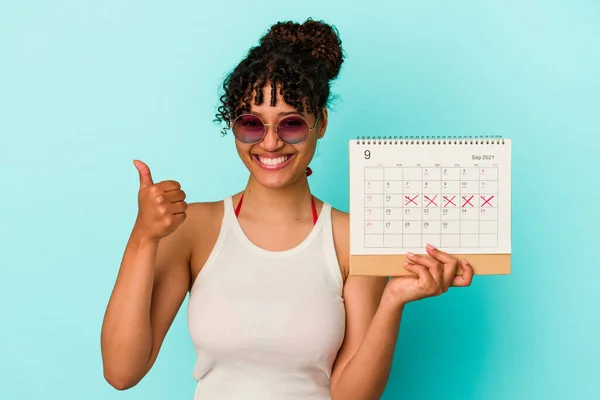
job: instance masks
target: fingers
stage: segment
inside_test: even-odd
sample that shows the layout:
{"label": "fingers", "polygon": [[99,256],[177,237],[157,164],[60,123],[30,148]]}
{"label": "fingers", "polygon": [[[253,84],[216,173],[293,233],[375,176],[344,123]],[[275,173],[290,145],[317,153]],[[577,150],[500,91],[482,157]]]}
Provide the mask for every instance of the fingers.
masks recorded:
{"label": "fingers", "polygon": [[426,249],[427,253],[433,257],[434,258],[445,264],[448,263],[457,262],[456,258],[455,258],[448,254],[442,251],[441,251],[430,244],[427,244]]}
{"label": "fingers", "polygon": [[168,191],[166,192],[162,195],[165,200],[172,203],[184,201],[186,197],[186,193],[182,190],[171,190],[173,191]]}
{"label": "fingers", "polygon": [[448,290],[452,283],[457,272],[459,263],[456,258],[440,250],[429,244],[426,247],[427,253],[432,257],[438,260],[444,264],[443,271],[443,289],[445,293]]}
{"label": "fingers", "polygon": [[[170,215],[174,215],[183,213],[187,210],[188,206],[187,202],[182,201],[171,203],[173,202],[167,202],[163,199],[158,200],[162,202],[159,204],[158,211],[159,215],[163,216]],[[158,196],[161,197],[163,196]]]}
{"label": "fingers", "polygon": [[162,223],[165,227],[169,227],[178,226],[186,219],[187,215],[186,213],[176,213],[178,214],[173,214],[166,217],[162,219]]}
{"label": "fingers", "polygon": [[151,175],[149,167],[146,164],[139,160],[134,160],[133,163],[139,174],[140,184],[140,190],[146,187],[153,185],[153,181]]}
{"label": "fingers", "polygon": [[423,265],[411,263],[407,261],[404,265],[405,269],[418,275],[419,285],[420,287],[430,294],[436,294],[438,287],[437,283],[435,282],[434,278],[431,274],[429,269]]}
{"label": "fingers", "polygon": [[462,275],[457,275],[459,264],[459,260],[452,256],[428,244],[426,248],[427,255],[416,255],[408,254],[408,258],[413,262],[422,264],[430,269],[432,275],[436,282],[440,284],[444,293],[452,286],[469,286],[472,282],[474,272],[472,267],[464,259],[460,262],[463,271]]}
{"label": "fingers", "polygon": [[171,180],[166,180],[161,182],[160,182],[156,185],[160,188],[159,189],[165,192],[168,192],[181,189],[181,185],[177,181]]}
{"label": "fingers", "polygon": [[173,219],[174,217],[176,223],[180,224],[186,219],[187,215],[186,213],[178,213],[173,216]]}
{"label": "fingers", "polygon": [[167,181],[163,181],[156,184],[149,188],[150,195],[155,198],[163,197],[167,194],[177,193],[181,191],[181,186],[178,182],[169,180]]}
{"label": "fingers", "polygon": [[[134,160],[133,162],[139,174],[140,184],[140,190],[145,188],[154,184],[149,167],[143,162],[139,160]],[[174,190],[181,190],[181,185],[177,181],[171,180],[166,180],[156,184],[157,188],[156,190],[160,190],[166,192]]]}
{"label": "fingers", "polygon": [[429,268],[435,268],[439,263],[437,260],[433,258],[426,255],[419,255],[409,252],[408,251],[407,256],[410,261],[414,263],[421,264]]}
{"label": "fingers", "polygon": [[187,203],[183,201],[179,201],[172,204],[172,208],[174,216],[175,215],[182,214],[186,214],[185,213],[188,207],[188,205]]}
{"label": "fingers", "polygon": [[409,252],[406,257],[413,263],[422,265],[429,269],[429,271],[434,280],[440,284],[443,284],[443,265],[437,260],[426,255],[417,255]]}
{"label": "fingers", "polygon": [[186,195],[184,191],[180,190],[171,190],[173,191],[166,192],[156,197],[156,202],[164,207],[161,211],[165,213],[175,214],[184,213],[187,209],[188,205],[185,201]]}
{"label": "fingers", "polygon": [[450,286],[459,286],[463,287],[468,286],[472,283],[474,273],[473,269],[466,260],[462,260],[461,264],[463,272],[462,275],[457,275],[458,265],[459,261],[454,257],[429,245],[427,245],[427,254],[419,255],[407,252],[407,260],[404,265],[405,269],[418,275],[418,285],[421,289],[420,292],[426,296],[436,296],[440,295],[448,290]]}
{"label": "fingers", "polygon": [[472,282],[473,277],[474,275],[474,271],[472,267],[466,260],[462,260],[461,263],[462,275],[458,275],[454,277],[452,282],[452,286],[462,287],[469,286]]}

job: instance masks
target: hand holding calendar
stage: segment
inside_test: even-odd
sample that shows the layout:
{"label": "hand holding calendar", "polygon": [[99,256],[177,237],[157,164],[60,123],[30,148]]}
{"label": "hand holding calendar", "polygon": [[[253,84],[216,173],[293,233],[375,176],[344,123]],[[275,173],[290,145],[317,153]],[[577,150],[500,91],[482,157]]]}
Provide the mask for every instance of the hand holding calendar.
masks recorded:
{"label": "hand holding calendar", "polygon": [[406,275],[402,265],[408,252],[421,253],[426,244],[430,244],[449,254],[454,254],[471,261],[476,273],[487,274],[510,274],[511,232],[511,143],[509,139],[497,138],[385,138],[381,139],[350,140],[350,226],[351,246],[350,273],[361,275]]}
{"label": "hand holding calendar", "polygon": [[[397,307],[402,307],[408,303],[428,297],[438,296],[446,292],[451,286],[460,287],[470,286],[473,278],[473,268],[464,260],[460,260],[429,245],[426,247],[427,255],[417,255],[410,253],[403,267],[417,276],[401,276],[391,278],[385,290],[384,297]],[[461,275],[457,275],[459,266],[463,271]]]}

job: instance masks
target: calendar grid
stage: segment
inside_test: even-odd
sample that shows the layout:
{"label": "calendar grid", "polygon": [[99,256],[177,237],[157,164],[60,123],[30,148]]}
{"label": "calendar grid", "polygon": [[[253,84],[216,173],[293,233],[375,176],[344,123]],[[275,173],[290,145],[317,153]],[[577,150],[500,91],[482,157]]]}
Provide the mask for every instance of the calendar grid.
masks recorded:
{"label": "calendar grid", "polygon": [[439,247],[481,247],[498,246],[498,171],[496,167],[456,166],[437,166],[416,166],[364,167],[365,198],[364,209],[364,247],[369,248],[388,248],[421,247],[429,243]]}

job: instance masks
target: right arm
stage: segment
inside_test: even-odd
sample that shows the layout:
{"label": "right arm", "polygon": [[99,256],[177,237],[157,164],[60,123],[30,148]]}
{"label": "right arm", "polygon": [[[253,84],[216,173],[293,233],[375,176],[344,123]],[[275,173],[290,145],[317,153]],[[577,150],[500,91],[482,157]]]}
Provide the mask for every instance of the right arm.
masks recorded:
{"label": "right arm", "polygon": [[[146,375],[154,363],[164,339],[190,287],[190,273],[189,264],[191,249],[185,224],[179,227],[185,219],[187,204],[183,201],[185,196],[176,182],[169,181],[155,185],[151,182],[150,172],[145,164],[135,164],[140,173],[140,210],[125,250],[114,288],[105,313],[101,335],[101,345],[105,379],[116,389],[123,390],[133,387]],[[162,194],[163,200],[156,200]]]}

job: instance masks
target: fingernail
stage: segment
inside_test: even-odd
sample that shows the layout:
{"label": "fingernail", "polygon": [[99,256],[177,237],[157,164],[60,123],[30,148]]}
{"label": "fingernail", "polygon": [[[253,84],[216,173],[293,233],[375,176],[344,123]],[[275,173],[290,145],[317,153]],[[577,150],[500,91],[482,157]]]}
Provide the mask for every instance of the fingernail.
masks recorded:
{"label": "fingernail", "polygon": [[404,261],[403,265],[404,263],[404,266],[408,266],[409,262],[408,264],[408,261]]}
{"label": "fingernail", "polygon": [[415,254],[411,252],[407,252],[407,255],[410,259],[410,257],[414,257],[415,255]]}
{"label": "fingernail", "polygon": [[433,245],[429,244],[427,244],[427,248],[430,250],[434,250],[436,249]]}
{"label": "fingernail", "polygon": [[462,262],[464,265],[469,266],[470,266],[469,262],[468,261],[463,259]]}

